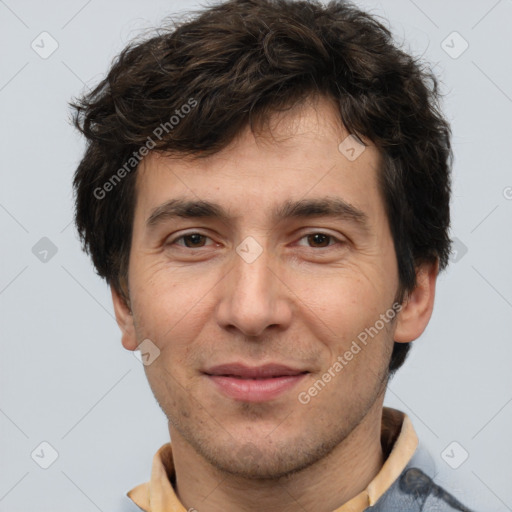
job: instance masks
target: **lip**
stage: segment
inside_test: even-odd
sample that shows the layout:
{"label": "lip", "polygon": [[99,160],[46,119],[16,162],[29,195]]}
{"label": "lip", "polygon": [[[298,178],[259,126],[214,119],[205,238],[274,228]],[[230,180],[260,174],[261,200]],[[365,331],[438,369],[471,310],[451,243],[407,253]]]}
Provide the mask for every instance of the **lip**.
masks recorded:
{"label": "lip", "polygon": [[265,402],[276,398],[296,385],[304,378],[308,371],[272,363],[256,367],[252,367],[237,363],[214,366],[204,372],[207,378],[225,395],[235,400],[247,402]]}

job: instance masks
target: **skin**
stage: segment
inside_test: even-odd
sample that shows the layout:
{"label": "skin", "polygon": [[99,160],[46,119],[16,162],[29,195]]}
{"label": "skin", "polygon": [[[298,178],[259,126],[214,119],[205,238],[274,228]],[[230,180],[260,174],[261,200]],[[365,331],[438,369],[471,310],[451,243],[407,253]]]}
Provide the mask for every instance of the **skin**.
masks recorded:
{"label": "skin", "polygon": [[[272,117],[269,129],[254,134],[247,128],[224,151],[197,161],[150,153],[138,168],[137,194],[128,277],[128,305],[113,288],[112,295],[125,349],[133,350],[147,337],[160,349],[160,355],[145,369],[152,391],[168,419],[176,472],[176,491],[184,506],[204,512],[227,511],[333,511],[363,490],[384,464],[380,439],[381,417],[393,341],[408,343],[420,336],[430,320],[433,304],[438,265],[425,265],[417,269],[418,286],[406,297],[399,315],[375,336],[308,404],[299,403],[298,394],[309,389],[349,348],[353,340],[392,306],[399,286],[396,256],[382,198],[376,184],[381,155],[371,143],[355,161],[349,161],[337,148],[347,135],[333,104],[321,96]],[[236,361],[255,366],[273,361],[310,371],[299,385],[267,403],[240,402],[221,394],[201,371],[212,365]],[[339,197],[365,213],[368,227],[364,230],[352,221],[322,216],[273,223],[269,211],[284,201],[328,197]],[[149,230],[145,222],[156,207],[175,197],[216,201],[233,215],[227,222],[216,219],[169,219]],[[248,264],[234,249],[250,235],[264,250],[256,260]],[[194,243],[178,236],[196,232],[207,236]],[[310,239],[319,232],[335,238]]]}

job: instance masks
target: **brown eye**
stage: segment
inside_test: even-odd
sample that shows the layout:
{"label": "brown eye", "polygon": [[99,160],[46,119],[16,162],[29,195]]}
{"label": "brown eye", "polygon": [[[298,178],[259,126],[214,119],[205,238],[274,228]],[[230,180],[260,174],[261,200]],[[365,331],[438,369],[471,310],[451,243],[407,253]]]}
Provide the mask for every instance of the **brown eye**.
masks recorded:
{"label": "brown eye", "polygon": [[189,246],[186,242],[185,245],[188,247],[194,247],[203,246],[204,241],[206,237],[202,235],[198,234],[190,234],[192,235],[187,235],[183,237],[184,241],[185,241],[189,240],[190,244]]}
{"label": "brown eye", "polygon": [[330,245],[329,240],[334,237],[332,237],[323,233],[317,233],[313,234],[307,235],[308,241],[311,244],[315,247],[326,247]]}
{"label": "brown eye", "polygon": [[[169,245],[176,244],[183,247],[192,249],[197,248],[206,247],[205,241],[210,238],[206,236],[199,233],[188,233],[190,234],[183,235],[173,240]],[[178,243],[178,241],[183,241],[183,243]]]}
{"label": "brown eye", "polygon": [[[308,248],[318,249],[327,248],[334,246],[339,246],[343,245],[343,241],[329,234],[321,232],[315,232],[304,235],[300,240],[305,240]],[[298,244],[304,246],[303,242]]]}

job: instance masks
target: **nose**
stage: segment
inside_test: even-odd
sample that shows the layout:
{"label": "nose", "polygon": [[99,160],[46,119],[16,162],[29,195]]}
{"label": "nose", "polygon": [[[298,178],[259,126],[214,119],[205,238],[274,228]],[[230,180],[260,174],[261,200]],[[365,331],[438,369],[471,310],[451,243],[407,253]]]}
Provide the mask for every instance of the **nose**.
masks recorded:
{"label": "nose", "polygon": [[291,292],[279,275],[277,259],[265,248],[262,253],[253,261],[249,262],[237,253],[234,254],[232,266],[226,276],[219,284],[220,297],[216,312],[218,323],[222,328],[232,330],[236,329],[248,337],[256,337],[262,335],[266,329],[272,328],[280,330],[286,329],[290,323],[292,315],[292,310],[290,298]]}

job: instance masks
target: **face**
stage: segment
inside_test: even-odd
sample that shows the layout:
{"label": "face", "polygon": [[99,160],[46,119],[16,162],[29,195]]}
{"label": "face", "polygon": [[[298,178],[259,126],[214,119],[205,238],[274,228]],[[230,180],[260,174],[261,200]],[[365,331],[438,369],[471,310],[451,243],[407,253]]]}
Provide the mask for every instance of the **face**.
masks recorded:
{"label": "face", "polygon": [[[218,469],[250,477],[277,477],[308,467],[326,455],[356,428],[382,395],[397,324],[393,307],[399,284],[395,251],[381,195],[378,189],[379,151],[370,144],[355,160],[338,148],[348,134],[340,125],[333,105],[324,99],[308,103],[273,118],[270,131],[255,136],[248,128],[226,149],[206,159],[195,160],[150,154],[138,169],[137,194],[128,279],[131,313],[124,327],[123,345],[131,350],[148,338],[161,353],[145,370],[154,395],[169,420],[171,438],[182,440]],[[217,208],[192,208],[176,217],[171,200],[213,202]],[[322,208],[307,208],[308,202],[318,202]]]}

